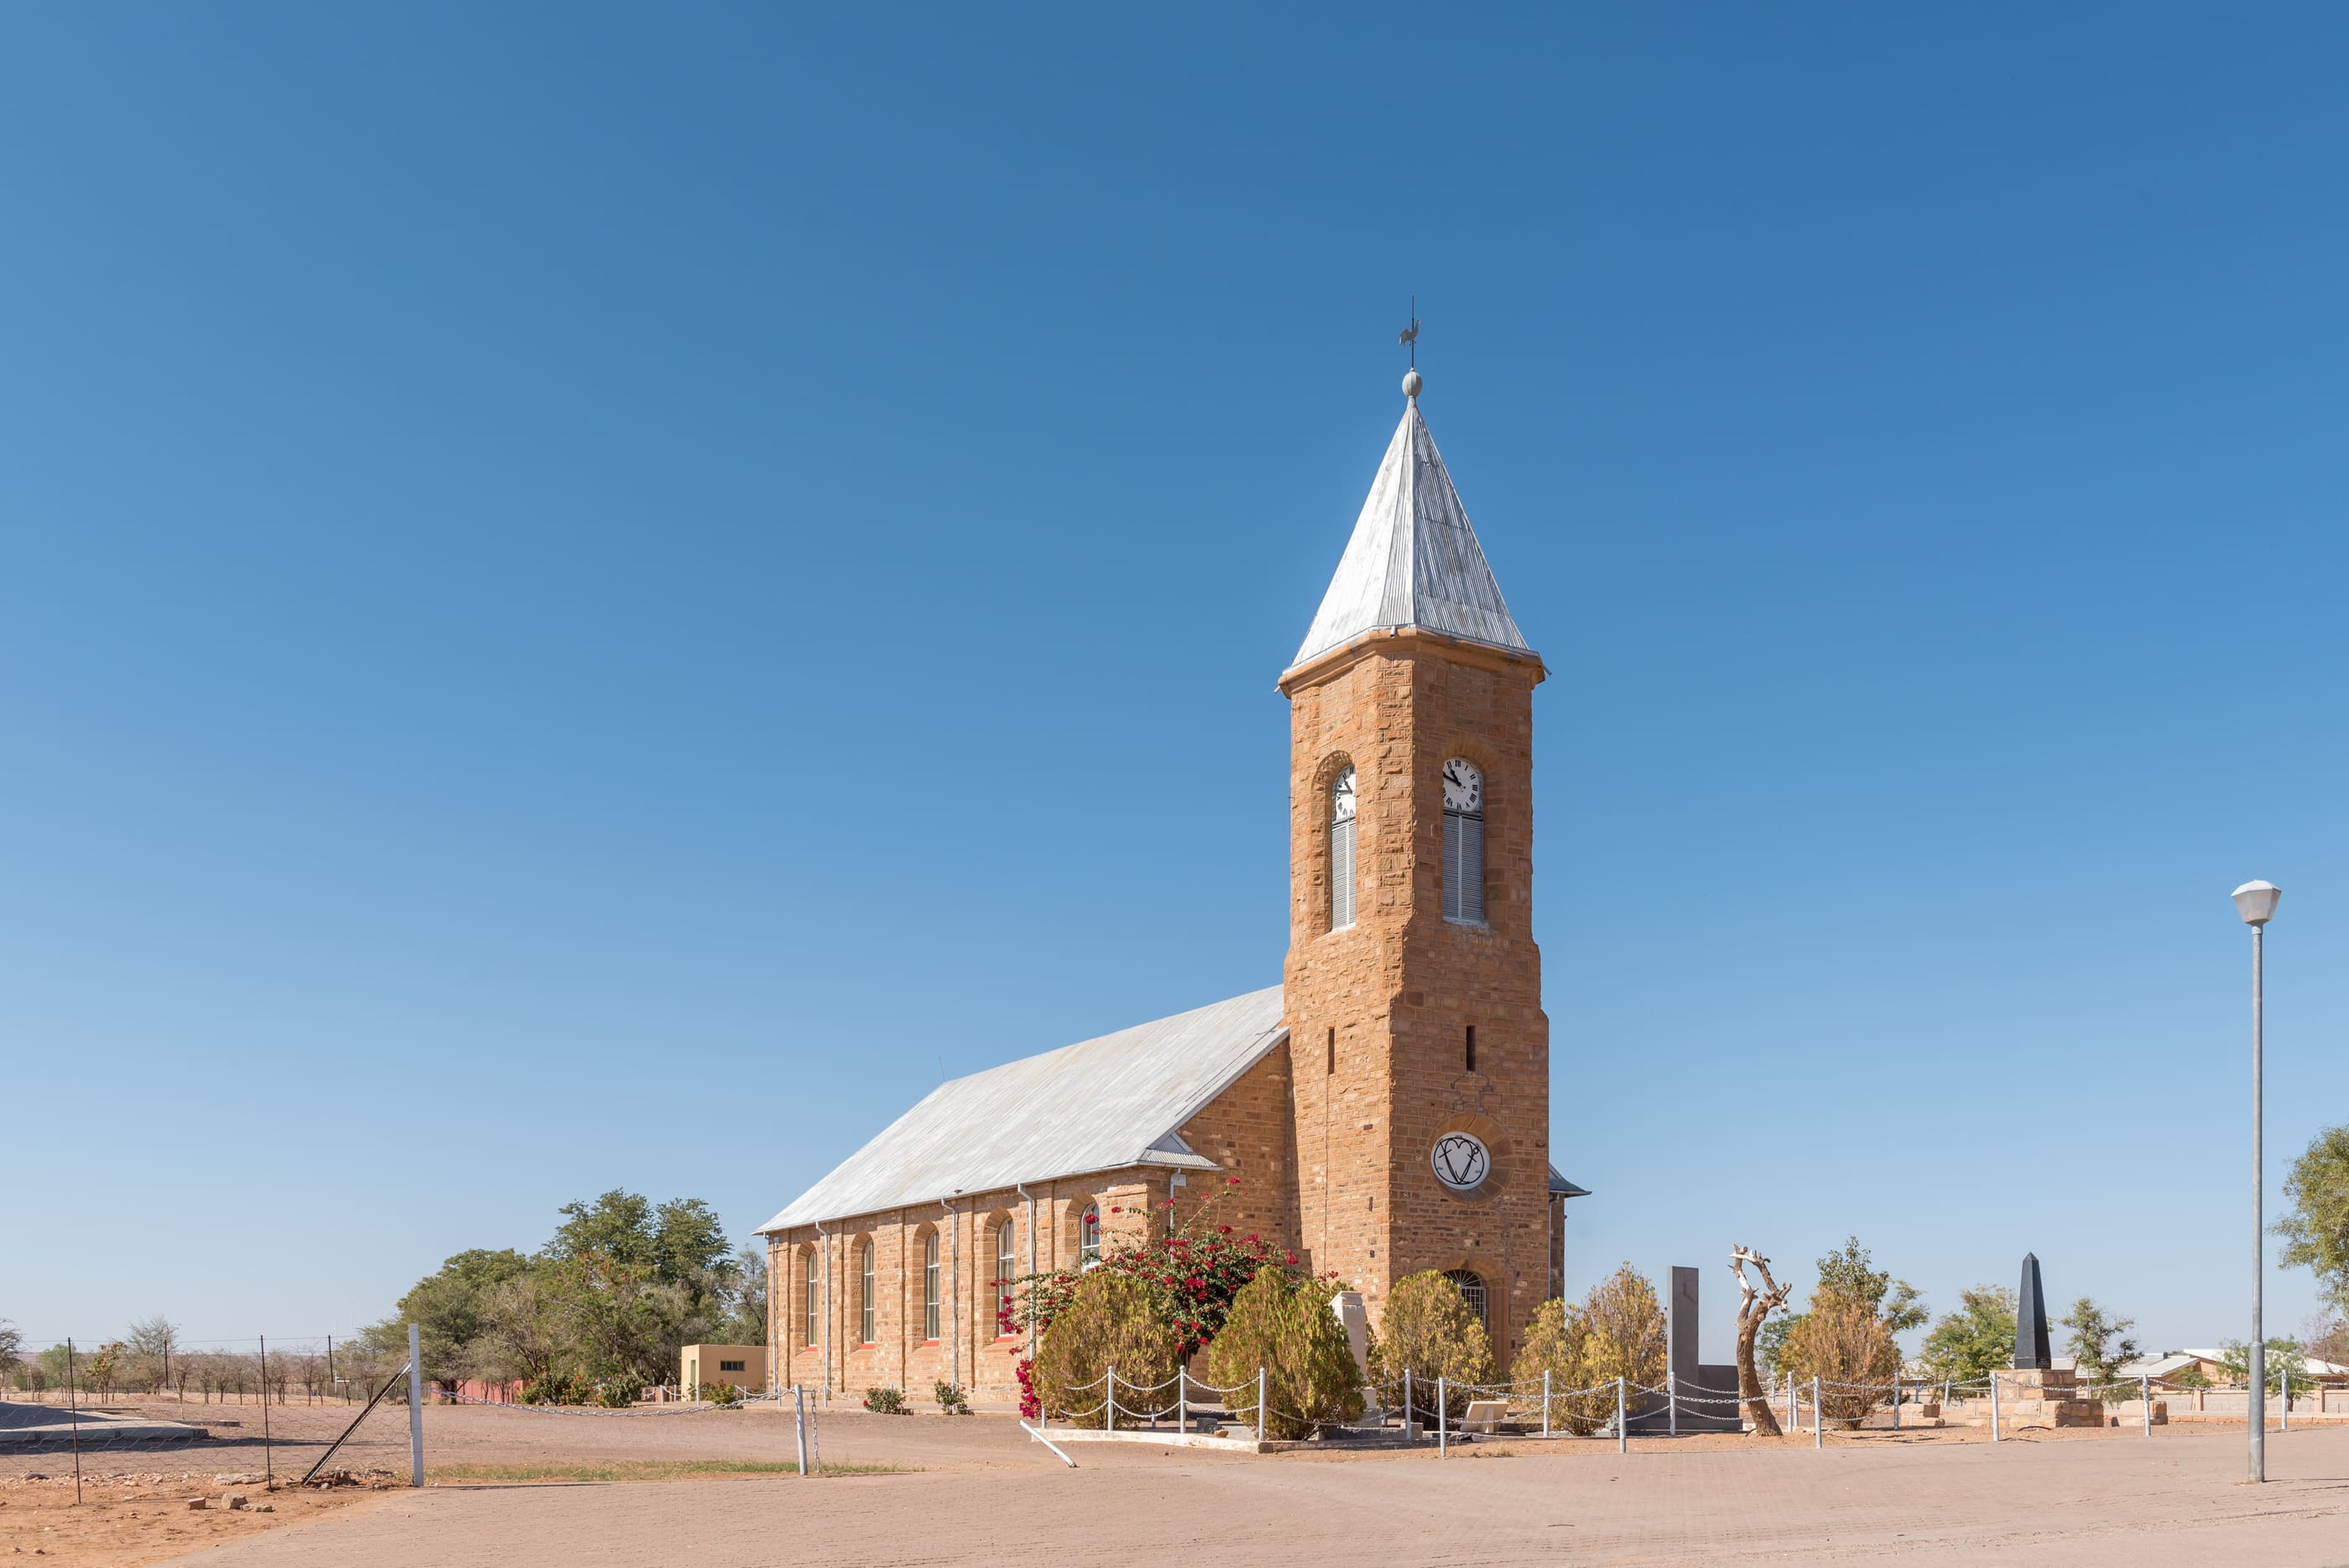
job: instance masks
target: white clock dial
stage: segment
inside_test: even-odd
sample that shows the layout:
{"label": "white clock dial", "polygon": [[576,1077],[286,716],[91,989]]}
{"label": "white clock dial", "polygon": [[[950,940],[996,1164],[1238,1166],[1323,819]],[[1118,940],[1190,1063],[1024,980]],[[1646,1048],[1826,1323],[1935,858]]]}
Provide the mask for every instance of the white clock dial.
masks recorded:
{"label": "white clock dial", "polygon": [[1356,815],[1356,781],[1354,769],[1350,766],[1341,771],[1334,782],[1332,794],[1333,821],[1351,821]]}
{"label": "white clock dial", "polygon": [[1431,1153],[1431,1164],[1438,1180],[1455,1191],[1470,1191],[1482,1184],[1489,1173],[1489,1152],[1481,1139],[1466,1132],[1454,1132],[1439,1139]]}
{"label": "white clock dial", "polygon": [[1454,757],[1446,761],[1443,767],[1444,801],[1446,810],[1471,814],[1482,810],[1482,772],[1473,763],[1463,758]]}

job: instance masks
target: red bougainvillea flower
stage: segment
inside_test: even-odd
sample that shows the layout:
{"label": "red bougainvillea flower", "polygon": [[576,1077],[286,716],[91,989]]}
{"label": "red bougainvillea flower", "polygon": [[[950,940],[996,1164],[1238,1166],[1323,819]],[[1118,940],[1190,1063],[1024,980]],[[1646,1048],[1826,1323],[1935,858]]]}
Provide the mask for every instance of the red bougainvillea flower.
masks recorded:
{"label": "red bougainvillea flower", "polygon": [[1225,1224],[1218,1227],[1219,1233],[1226,1234],[1229,1234],[1233,1229],[1229,1224]]}
{"label": "red bougainvillea flower", "polygon": [[1251,1243],[1255,1243],[1258,1241],[1258,1235],[1255,1233],[1251,1233],[1245,1239]]}
{"label": "red bougainvillea flower", "polygon": [[1229,1178],[1227,1180],[1229,1184],[1235,1186],[1239,1185],[1239,1179],[1236,1178]]}

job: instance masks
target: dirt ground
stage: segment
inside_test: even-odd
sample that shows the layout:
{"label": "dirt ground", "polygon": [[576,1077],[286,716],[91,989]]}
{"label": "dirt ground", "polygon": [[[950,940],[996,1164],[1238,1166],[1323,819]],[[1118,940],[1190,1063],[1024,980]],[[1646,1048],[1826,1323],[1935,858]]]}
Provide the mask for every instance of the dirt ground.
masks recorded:
{"label": "dirt ground", "polygon": [[[214,1568],[390,1568],[415,1563],[539,1568],[575,1563],[752,1564],[993,1563],[1019,1555],[1074,1564],[1126,1564],[1164,1555],[1195,1565],[1365,1552],[1402,1563],[1682,1563],[1722,1558],[1818,1563],[1902,1555],[1941,1562],[2349,1563],[2349,1428],[2271,1433],[2269,1486],[2243,1485],[2243,1433],[2229,1427],[2022,1434],[1994,1446],[1979,1428],[1829,1435],[1824,1453],[1805,1435],[1771,1443],[1731,1435],[1635,1440],[1624,1456],[1607,1439],[1485,1439],[1454,1449],[1252,1456],[1135,1443],[1071,1443],[1071,1470],[1001,1416],[886,1417],[838,1409],[818,1418],[819,1457],[834,1474],[802,1480],[789,1415],[769,1409],[579,1414],[437,1406],[425,1412],[429,1488],[321,1492],[237,1487],[275,1511],[187,1511],[185,1497],[228,1490],[215,1474],[258,1474],[258,1443],[241,1428],[179,1456],[85,1455],[85,1505],[72,1508],[70,1473],[55,1453],[0,1459],[0,1553],[127,1566],[169,1560]],[[297,1473],[341,1421],[295,1406],[272,1414],[274,1465]]]}

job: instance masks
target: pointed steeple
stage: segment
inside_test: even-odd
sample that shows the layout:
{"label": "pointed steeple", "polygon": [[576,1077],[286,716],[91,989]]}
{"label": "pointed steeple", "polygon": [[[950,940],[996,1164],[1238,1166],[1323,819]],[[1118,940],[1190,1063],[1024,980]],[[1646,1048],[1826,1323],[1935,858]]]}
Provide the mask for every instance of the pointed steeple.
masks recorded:
{"label": "pointed steeple", "polygon": [[1532,652],[1510,613],[1418,407],[1419,376],[1415,369],[1405,379],[1407,409],[1384,455],[1340,564],[1292,669],[1368,631],[1411,627],[1513,651]]}

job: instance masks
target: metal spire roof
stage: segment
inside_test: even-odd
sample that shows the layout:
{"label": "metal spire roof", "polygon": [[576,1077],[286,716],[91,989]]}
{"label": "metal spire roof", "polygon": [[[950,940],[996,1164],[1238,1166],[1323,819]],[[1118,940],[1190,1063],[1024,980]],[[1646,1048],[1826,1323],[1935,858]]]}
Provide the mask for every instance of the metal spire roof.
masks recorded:
{"label": "metal spire roof", "polygon": [[1507,649],[1531,652],[1506,605],[1418,407],[1415,370],[1404,385],[1411,396],[1323,601],[1291,668],[1371,630],[1413,627]]}

